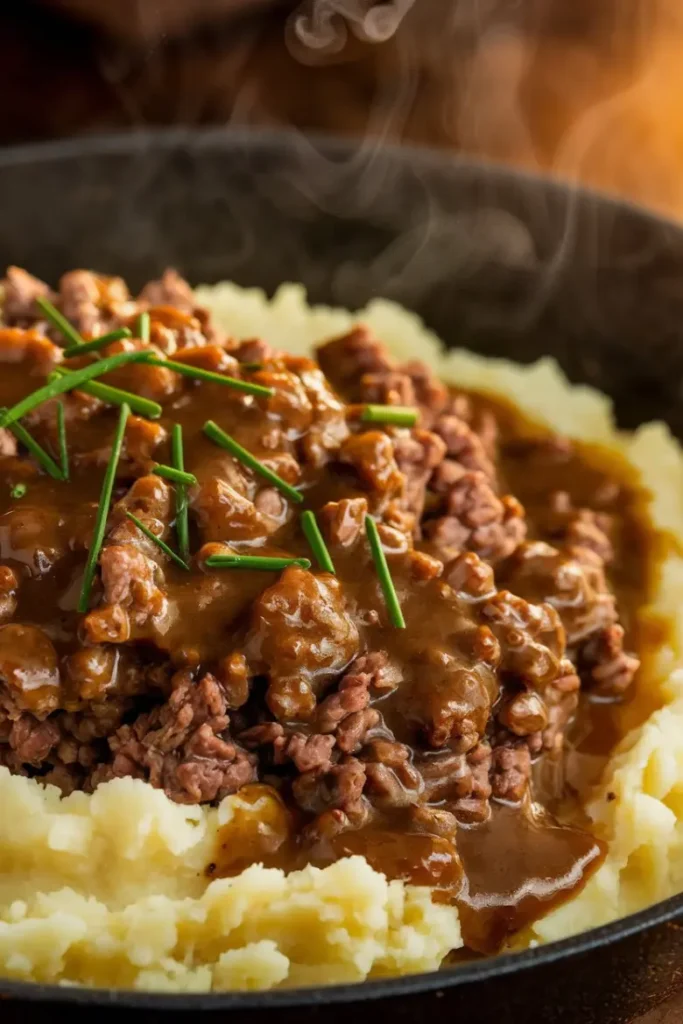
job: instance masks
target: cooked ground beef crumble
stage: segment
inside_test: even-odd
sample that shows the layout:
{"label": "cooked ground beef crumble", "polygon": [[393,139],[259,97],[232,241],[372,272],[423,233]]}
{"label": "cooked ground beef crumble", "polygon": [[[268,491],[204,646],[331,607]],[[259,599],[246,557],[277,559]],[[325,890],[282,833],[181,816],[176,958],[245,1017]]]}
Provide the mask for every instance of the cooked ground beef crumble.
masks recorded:
{"label": "cooked ground beef crumble", "polygon": [[[176,272],[168,271],[133,298],[122,280],[79,270],[64,275],[56,292],[21,269],[11,267],[4,282],[3,326],[0,330],[0,405],[10,406],[41,386],[56,367],[83,367],[92,359],[149,346],[161,357],[272,388],[266,399],[183,377],[165,366],[133,362],[104,377],[106,383],[162,404],[161,419],[129,418],[89,610],[75,610],[117,419],[115,408],[78,389],[36,406],[22,423],[57,458],[57,404],[63,406],[71,468],[70,483],[49,478],[9,428],[0,429],[0,765],[73,792],[122,776],[140,777],[181,803],[211,803],[251,785],[267,786],[286,810],[286,830],[253,858],[292,866],[360,851],[390,874],[428,883],[474,908],[476,849],[496,850],[490,838],[516,819],[563,838],[568,852],[557,878],[575,861],[585,865],[572,887],[601,859],[600,843],[576,829],[560,829],[540,810],[533,769],[542,759],[560,759],[581,701],[619,699],[631,686],[639,660],[627,650],[611,568],[625,556],[628,509],[622,482],[588,466],[570,441],[540,433],[524,438],[510,428],[510,413],[483,398],[448,389],[418,362],[399,365],[363,325],[320,346],[315,360],[275,351],[260,338],[239,342],[222,334]],[[157,537],[175,546],[175,486],[151,471],[169,461],[172,424],[183,424],[186,467],[197,479],[189,489],[192,572],[184,574],[128,516],[130,512]],[[212,569],[206,560],[223,552],[312,558],[299,518],[302,507],[314,510],[337,574],[291,565],[281,572]],[[40,297],[53,303],[87,340],[123,326],[134,332],[91,355],[65,359],[64,340],[35,303]],[[298,506],[201,432],[210,418],[304,498]],[[367,515],[376,522],[407,627],[392,627],[364,530]],[[487,950],[540,911],[538,901],[522,915],[468,929],[470,945]],[[420,415],[412,428],[363,422],[367,403],[415,407]],[[150,340],[134,337],[140,311],[150,312]]]}

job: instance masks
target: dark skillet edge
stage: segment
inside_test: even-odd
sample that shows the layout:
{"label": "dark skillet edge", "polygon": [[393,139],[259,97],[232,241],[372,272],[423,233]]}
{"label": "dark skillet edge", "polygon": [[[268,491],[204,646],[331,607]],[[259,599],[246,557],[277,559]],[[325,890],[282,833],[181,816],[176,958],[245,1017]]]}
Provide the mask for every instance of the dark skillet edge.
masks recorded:
{"label": "dark skillet edge", "polygon": [[[683,894],[619,921],[546,946],[433,973],[372,981],[359,984],[256,993],[169,994],[128,990],[95,989],[0,980],[0,997],[35,1003],[71,1003],[82,1007],[93,1006],[155,1010],[250,1010],[305,1007],[315,1010],[331,1003],[340,1004],[458,990],[506,977],[530,974],[533,969],[553,965],[571,967],[573,960],[611,947],[658,927],[683,923]],[[324,154],[348,159],[353,150],[353,141],[324,135],[298,136],[286,131],[213,130],[199,131],[171,129],[124,135],[96,136],[36,144],[0,151],[0,168],[56,163],[77,159],[79,155],[116,154],[133,158],[152,152],[232,150],[257,153],[278,150],[292,154],[304,143],[320,149]],[[557,179],[542,177],[495,163],[456,157],[438,150],[394,145],[371,151],[373,155],[403,160],[415,167],[449,168],[468,179],[486,175],[540,190],[566,203],[578,202],[625,215],[651,225],[662,235],[672,234],[683,240],[683,226],[620,198]]]}
{"label": "dark skillet edge", "polygon": [[478,983],[561,961],[567,962],[571,957],[598,951],[614,942],[637,935],[651,928],[683,921],[683,893],[638,913],[603,926],[551,944],[455,967],[444,971],[349,984],[255,993],[232,993],[170,994],[119,989],[107,989],[52,985],[0,979],[0,998],[12,997],[33,1002],[75,1003],[81,1005],[110,1005],[139,1009],[172,1010],[227,1009],[238,1010],[321,1005],[431,992]]}
{"label": "dark skillet edge", "polygon": [[[90,155],[109,153],[142,157],[150,149],[217,149],[244,146],[253,152],[271,150],[275,147],[294,150],[303,144],[308,144],[320,151],[346,156],[353,150],[354,138],[319,132],[296,133],[286,129],[210,128],[196,130],[175,127],[67,138],[0,148],[0,168],[73,159],[86,152]],[[683,234],[683,222],[670,219],[658,210],[640,205],[615,193],[578,183],[570,178],[539,173],[527,169],[509,166],[494,160],[451,153],[440,148],[414,144],[382,143],[368,148],[368,154],[391,157],[398,156],[412,163],[497,175],[531,186],[540,186],[561,195],[570,195],[648,220],[664,229]],[[361,146],[354,155],[354,159],[364,154]]]}

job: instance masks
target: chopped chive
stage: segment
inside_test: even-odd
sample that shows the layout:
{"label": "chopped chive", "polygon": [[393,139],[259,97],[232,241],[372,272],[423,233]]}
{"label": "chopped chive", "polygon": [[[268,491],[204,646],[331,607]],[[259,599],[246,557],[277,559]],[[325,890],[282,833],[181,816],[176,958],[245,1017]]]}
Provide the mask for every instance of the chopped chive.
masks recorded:
{"label": "chopped chive", "polygon": [[189,486],[196,486],[198,482],[196,477],[192,474],[169,466],[160,464],[153,469],[153,474],[171,481],[177,484],[181,484]]}
{"label": "chopped chive", "polygon": [[301,524],[303,532],[321,569],[332,574],[336,573],[334,565],[318,525],[315,515],[312,511],[308,510],[301,514]]}
{"label": "chopped chive", "polygon": [[[181,557],[186,561],[189,560],[190,554],[188,505],[186,487],[180,484],[175,487],[176,507],[176,530]],[[184,458],[182,425],[176,423],[173,427],[172,434],[172,459],[176,470],[184,473]]]}
{"label": "chopped chive", "polygon": [[230,388],[254,395],[270,397],[275,393],[273,388],[244,381],[212,371],[179,362],[164,359],[154,356],[149,356],[147,360],[148,364],[165,368],[187,377],[212,383],[221,384]]}
{"label": "chopped chive", "polygon": [[61,473],[63,481],[68,481],[70,477],[69,461],[66,431],[65,414],[64,406],[62,402],[58,402],[57,407],[57,431]]}
{"label": "chopped chive", "polygon": [[214,421],[208,420],[204,426],[204,432],[209,439],[226,450],[246,466],[267,480],[293,501],[297,503],[303,502],[303,495],[266,466],[240,445],[229,435],[219,428]]}
{"label": "chopped chive", "polygon": [[[97,398],[108,404],[121,406],[125,401],[130,407],[132,412],[151,419],[157,419],[162,415],[163,409],[158,403],[135,394],[97,381],[78,386],[78,390]],[[61,366],[57,371],[60,376],[71,372]]]}
{"label": "chopped chive", "polygon": [[90,596],[97,565],[105,534],[118,465],[121,453],[127,420],[130,414],[130,407],[125,403],[121,407],[117,426],[112,445],[112,449],[102,485],[94,533],[86,565],[82,587],[77,607],[79,614],[88,612]]}
{"label": "chopped chive", "polygon": [[309,559],[301,558],[231,555],[210,555],[205,562],[206,566],[210,568],[243,569],[249,569],[265,571],[278,571],[291,566],[296,566],[310,570],[311,564]]}
{"label": "chopped chive", "polygon": [[365,517],[365,528],[380,584],[383,593],[391,624],[396,628],[405,629],[405,622],[382,546],[376,523],[369,515]]}
{"label": "chopped chive", "polygon": [[19,499],[23,498],[26,494],[28,489],[26,483],[18,483],[12,488],[10,492],[10,496],[14,499]]}
{"label": "chopped chive", "polygon": [[72,345],[64,351],[65,358],[70,358],[79,356],[94,352],[116,341],[132,337],[132,331],[128,328],[122,327],[100,336],[90,341]]}
{"label": "chopped chive", "polygon": [[36,303],[43,313],[46,319],[74,346],[84,344],[84,339],[77,330],[63,315],[53,304],[43,297],[37,297]]}
{"label": "chopped chive", "polygon": [[51,477],[56,480],[63,480],[62,470],[53,459],[32,436],[20,422],[10,424],[9,429],[48,474]]}
{"label": "chopped chive", "polygon": [[243,369],[249,372],[254,371],[258,371],[264,368],[264,362],[244,362],[239,364],[241,369]]}
{"label": "chopped chive", "polygon": [[133,514],[127,511],[126,515],[146,537],[152,541],[177,565],[182,569],[188,572],[190,571],[189,565],[181,558],[159,537],[155,534],[138,518]]}
{"label": "chopped chive", "polygon": [[150,314],[146,311],[139,314],[136,324],[136,335],[144,344],[149,344],[150,338]]}
{"label": "chopped chive", "polygon": [[361,415],[361,421],[369,423],[382,423],[408,427],[415,426],[419,414],[417,409],[410,407],[371,404],[365,406]]}
{"label": "chopped chive", "polygon": [[78,388],[83,390],[82,385],[127,363],[144,361],[147,353],[138,351],[118,354],[99,361],[79,370],[62,372],[59,379],[51,381],[41,388],[26,397],[10,409],[4,412],[0,418],[0,427],[8,426],[12,423],[17,421],[42,403],[59,395]]}

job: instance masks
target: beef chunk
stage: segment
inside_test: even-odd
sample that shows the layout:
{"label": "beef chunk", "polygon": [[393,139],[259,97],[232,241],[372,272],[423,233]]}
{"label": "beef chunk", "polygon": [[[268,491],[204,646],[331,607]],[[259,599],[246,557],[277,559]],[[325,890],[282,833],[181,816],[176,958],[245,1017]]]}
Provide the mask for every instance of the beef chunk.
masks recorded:
{"label": "beef chunk", "polygon": [[550,496],[548,514],[542,520],[543,532],[557,544],[570,548],[585,548],[595,553],[606,565],[614,559],[614,549],[610,536],[613,526],[612,516],[586,508],[575,508],[568,492],[557,491]]}
{"label": "beef chunk", "polygon": [[363,374],[382,372],[392,368],[392,362],[385,347],[377,340],[370,329],[365,326],[358,326],[345,335],[327,342],[318,348],[317,353],[319,363],[324,373],[342,393],[352,395],[357,389]]}
{"label": "beef chunk", "polygon": [[392,440],[383,431],[371,430],[350,436],[341,447],[339,455],[340,461],[353,467],[362,483],[381,500],[386,497],[393,497],[403,493],[406,477],[400,472],[396,462]]}
{"label": "beef chunk", "polygon": [[424,531],[440,555],[447,557],[464,550],[473,551],[489,561],[497,562],[508,557],[526,537],[526,526],[523,507],[511,496],[497,497],[487,476],[481,471],[468,471],[460,476],[450,489],[446,498],[446,515],[425,523]]}
{"label": "beef chunk", "polygon": [[9,266],[2,284],[3,292],[3,317],[4,323],[10,326],[29,327],[42,318],[42,312],[36,303],[36,298],[45,298],[53,302],[54,297],[50,289],[46,284],[19,267]]}
{"label": "beef chunk", "polygon": [[22,711],[29,711],[42,720],[60,705],[62,697],[62,687],[57,652],[48,635],[39,627],[15,623],[0,626],[0,698],[4,690],[11,705]]}
{"label": "beef chunk", "polygon": [[531,770],[531,759],[528,747],[522,743],[511,745],[504,745],[494,748],[492,755],[492,793],[495,798],[511,802],[517,802],[521,801],[528,787]]}
{"label": "beef chunk", "polygon": [[294,781],[293,794],[299,806],[313,814],[321,814],[331,809],[339,809],[346,815],[356,819],[362,812],[362,795],[366,780],[365,766],[355,758],[350,757],[331,767],[329,771],[323,772],[314,771],[303,773]]}
{"label": "beef chunk", "polygon": [[59,300],[63,315],[83,334],[96,336],[107,332],[134,310],[128,290],[122,279],[114,277],[105,277],[83,270],[74,270],[64,275],[60,281]]}
{"label": "beef chunk", "polygon": [[404,499],[405,506],[415,517],[417,523],[421,519],[425,505],[427,484],[435,468],[443,460],[445,452],[445,444],[439,436],[426,430],[417,430],[410,432],[403,432],[394,439],[394,453],[398,468],[404,475],[406,481]]}
{"label": "beef chunk", "polygon": [[339,501],[326,503],[321,510],[321,519],[328,537],[331,543],[345,547],[352,547],[364,533],[364,524],[368,511],[368,504],[366,498],[344,498]]}
{"label": "beef chunk", "polygon": [[46,375],[52,372],[63,359],[63,350],[49,339],[40,334],[37,330],[24,330],[12,327],[0,328],[0,364],[15,365],[22,363],[28,375]]}
{"label": "beef chunk", "polygon": [[13,723],[9,737],[9,745],[15,753],[16,758],[19,763],[38,766],[47,759],[54,747],[60,742],[60,730],[51,720],[39,721],[29,715],[23,715]]}
{"label": "beef chunk", "polygon": [[613,624],[597,630],[581,648],[579,658],[579,668],[581,677],[592,692],[602,697],[613,697],[622,695],[631,684],[641,662],[636,656],[626,653],[623,648],[624,636],[623,626],[617,624]]}
{"label": "beef chunk", "polygon": [[139,297],[141,303],[151,306],[169,306],[186,313],[193,313],[196,304],[192,290],[188,283],[173,268],[167,268],[160,279],[152,281],[145,285]]}
{"label": "beef chunk", "polygon": [[362,400],[367,403],[411,407],[416,405],[417,399],[412,380],[408,374],[398,370],[388,370],[383,372],[367,373],[362,376],[360,383],[360,391]]}
{"label": "beef chunk", "polygon": [[[244,541],[251,541],[267,536],[270,531],[268,517],[263,515],[252,500],[221,479],[215,478],[201,483],[193,502],[193,508],[203,537],[208,541],[223,541],[229,543]],[[274,510],[266,508],[266,512]]]}
{"label": "beef chunk", "polygon": [[5,623],[12,619],[17,609],[18,600],[17,593],[19,586],[19,580],[16,573],[8,566],[0,565],[0,625]]}
{"label": "beef chunk", "polygon": [[228,735],[229,720],[226,697],[218,681],[210,675],[206,675],[197,683],[185,672],[175,678],[171,695],[165,704],[139,716],[132,725],[123,725],[109,740],[114,756],[112,765],[96,772],[92,783],[100,782],[107,778],[131,775],[145,779],[157,788],[163,788],[173,800],[183,803],[202,803],[220,799],[256,779],[255,758],[237,746]]}
{"label": "beef chunk", "polygon": [[537,541],[521,545],[503,570],[503,577],[512,591],[533,601],[549,603],[558,611],[567,633],[568,645],[573,646],[616,620],[615,598],[608,589],[601,560],[589,551],[583,551],[581,562],[570,554],[562,552],[543,542]]}
{"label": "beef chunk", "polygon": [[486,820],[489,814],[489,802],[492,790],[489,778],[492,761],[491,748],[485,741],[474,745],[469,751],[461,753],[445,752],[421,757],[416,765],[423,779],[425,800],[444,804],[459,819],[468,823]]}
{"label": "beef chunk", "polygon": [[282,575],[279,581],[263,593],[254,605],[251,628],[246,645],[247,658],[257,671],[267,671],[270,681],[267,697],[268,706],[276,717],[282,720],[297,720],[310,717],[314,711],[316,695],[325,684],[348,665],[358,653],[359,639],[358,629],[347,608],[342,587],[336,578],[316,575],[291,566]]}
{"label": "beef chunk", "polygon": [[491,480],[495,480],[495,469],[481,439],[469,425],[457,415],[448,414],[438,418],[433,427],[434,432],[442,438],[445,443],[449,460],[469,470],[482,473]]}
{"label": "beef chunk", "polygon": [[365,793],[372,804],[381,808],[389,807],[394,808],[412,805],[419,799],[423,784],[422,775],[412,766],[412,753],[406,745],[384,739],[375,739],[365,746],[362,756],[365,766],[366,778]]}

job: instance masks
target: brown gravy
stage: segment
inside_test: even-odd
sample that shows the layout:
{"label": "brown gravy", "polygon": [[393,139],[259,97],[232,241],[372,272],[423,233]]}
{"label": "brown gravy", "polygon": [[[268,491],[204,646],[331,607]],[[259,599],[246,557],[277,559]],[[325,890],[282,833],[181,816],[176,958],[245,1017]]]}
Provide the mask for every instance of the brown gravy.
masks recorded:
{"label": "brown gravy", "polygon": [[[457,902],[467,950],[473,955],[496,953],[513,935],[578,892],[603,860],[607,846],[591,833],[581,804],[590,787],[598,782],[610,754],[625,733],[654,710],[647,684],[648,655],[663,639],[663,625],[642,615],[661,553],[661,541],[646,523],[644,497],[637,488],[632,471],[618,454],[584,443],[553,450],[553,435],[529,421],[507,403],[487,396],[470,394],[475,410],[493,410],[502,432],[499,466],[506,488],[526,506],[531,536],[544,538],[543,518],[551,491],[566,490],[576,506],[591,502],[597,492],[602,497],[600,509],[616,519],[615,559],[610,579],[626,624],[629,646],[643,659],[638,681],[622,702],[595,701],[583,694],[561,758],[540,760],[533,779],[540,801],[555,814],[527,804],[524,808],[495,804],[490,819],[483,824],[457,829],[457,848],[447,838],[401,831],[396,822],[345,833],[324,849],[305,849],[297,840],[295,822],[271,789],[272,817],[286,837],[273,853],[271,825],[240,818],[249,839],[237,838],[235,822],[226,827],[209,873],[213,877],[237,874],[247,863],[243,855],[235,858],[233,851],[250,849],[249,859],[290,871],[311,862],[322,865],[342,856],[360,854],[388,877],[434,888],[434,899]],[[524,440],[547,438],[550,449],[534,452],[532,464]],[[426,630],[430,628],[429,610],[422,607]]]}
{"label": "brown gravy", "polygon": [[[626,730],[645,718],[657,697],[648,685],[648,652],[662,640],[661,625],[642,614],[661,552],[644,516],[644,504],[630,470],[616,454],[584,444],[569,445],[526,420],[507,403],[483,395],[469,395],[474,416],[495,413],[500,441],[496,465],[501,494],[513,494],[526,510],[530,539],[553,541],[550,494],[566,491],[569,503],[611,516],[615,557],[607,570],[630,647],[643,661],[637,683],[622,701],[599,701],[582,691],[564,746],[535,763],[532,789],[539,806],[480,795],[470,752],[487,755],[495,776],[496,729],[501,750],[515,758],[518,737],[542,736],[550,714],[542,723],[508,736],[505,713],[531,678],[540,690],[543,679],[502,665],[516,647],[541,654],[532,667],[552,666],[552,683],[567,681],[562,625],[549,626],[538,641],[528,601],[490,600],[501,616],[525,607],[528,621],[512,628],[508,619],[504,644],[475,610],[477,595],[420,572],[430,541],[418,543],[418,559],[408,550],[413,525],[392,531],[405,546],[393,552],[392,574],[407,629],[389,629],[376,567],[363,544],[335,547],[336,579],[323,573],[302,574],[285,584],[279,573],[208,572],[195,555],[208,544],[233,543],[242,553],[311,555],[297,512],[304,507],[318,513],[342,499],[361,501],[373,516],[388,494],[409,487],[395,457],[397,447],[383,429],[352,432],[344,456],[316,459],[316,444],[339,456],[353,414],[310,361],[273,359],[245,372],[274,388],[264,405],[214,384],[180,386],[171,371],[129,367],[105,381],[141,394],[148,388],[165,400],[160,425],[167,431],[140,469],[126,452],[115,499],[126,499],[141,481],[149,490],[155,461],[170,461],[168,434],[175,423],[183,426],[186,465],[198,478],[193,500],[190,572],[157,562],[169,615],[134,617],[125,641],[83,639],[84,618],[75,610],[116,417],[112,410],[75,416],[76,429],[69,430],[73,477],[68,485],[40,474],[29,459],[8,457],[0,493],[0,559],[20,579],[15,621],[1,627],[0,677],[14,689],[20,712],[42,725],[48,716],[88,713],[90,704],[122,704],[109,730],[95,733],[95,746],[65,746],[71,761],[60,766],[67,775],[102,758],[112,773],[109,739],[126,744],[131,772],[152,782],[143,742],[167,744],[157,750],[160,784],[176,800],[212,803],[219,793],[238,791],[242,802],[259,805],[257,816],[239,809],[221,832],[208,877],[233,876],[253,862],[290,870],[360,854],[388,877],[431,887],[437,900],[457,901],[470,950],[491,954],[504,946],[510,935],[577,892],[602,860],[606,848],[593,836],[581,810],[611,751]],[[368,651],[400,666],[400,685],[364,693],[385,733],[345,747],[315,720],[330,686]],[[206,715],[204,745],[196,757],[197,735],[183,735],[182,718],[162,720],[177,692],[173,678],[184,673],[188,703],[235,653],[244,663],[245,697]],[[282,477],[290,472],[303,501],[260,514],[255,503],[264,496],[258,481],[231,488],[240,467],[204,435],[205,420],[214,418],[260,461],[275,458]],[[282,726],[279,739],[338,743],[333,761],[313,779],[319,790],[294,787],[316,772],[277,760],[274,740],[264,755],[244,739],[253,728]],[[489,818],[458,816],[447,809],[448,829],[433,811],[449,801],[437,795],[418,808],[432,817],[412,817],[416,799],[426,801],[429,770],[444,755],[462,759],[448,780],[458,802],[483,805]],[[370,818],[352,820],[361,798],[325,802],[344,769],[358,769],[375,793]],[[42,382],[41,371],[32,374],[11,355],[0,367],[0,405],[10,405]],[[205,767],[219,772],[246,765],[247,775],[198,797],[180,785],[177,767],[197,783]],[[152,308],[152,332],[175,325],[175,344],[187,329],[201,335],[201,322],[167,307]],[[421,483],[428,521],[431,501],[441,514],[458,484],[425,494],[433,463]],[[49,416],[35,422],[36,435],[55,452],[55,427]],[[496,473],[479,475],[492,494],[471,511],[487,514],[487,501],[503,506],[494,491]],[[347,817],[339,833],[318,824],[330,811]],[[40,774],[40,756],[14,762],[18,770]],[[377,350],[361,331],[355,340],[376,364]],[[373,742],[393,749],[374,759],[366,752]],[[86,788],[98,784],[84,770],[73,785]],[[15,485],[29,483],[25,496],[15,500]],[[158,517],[172,536],[173,515]],[[458,791],[464,769],[469,787],[464,795]],[[270,606],[262,596],[280,586]]]}

